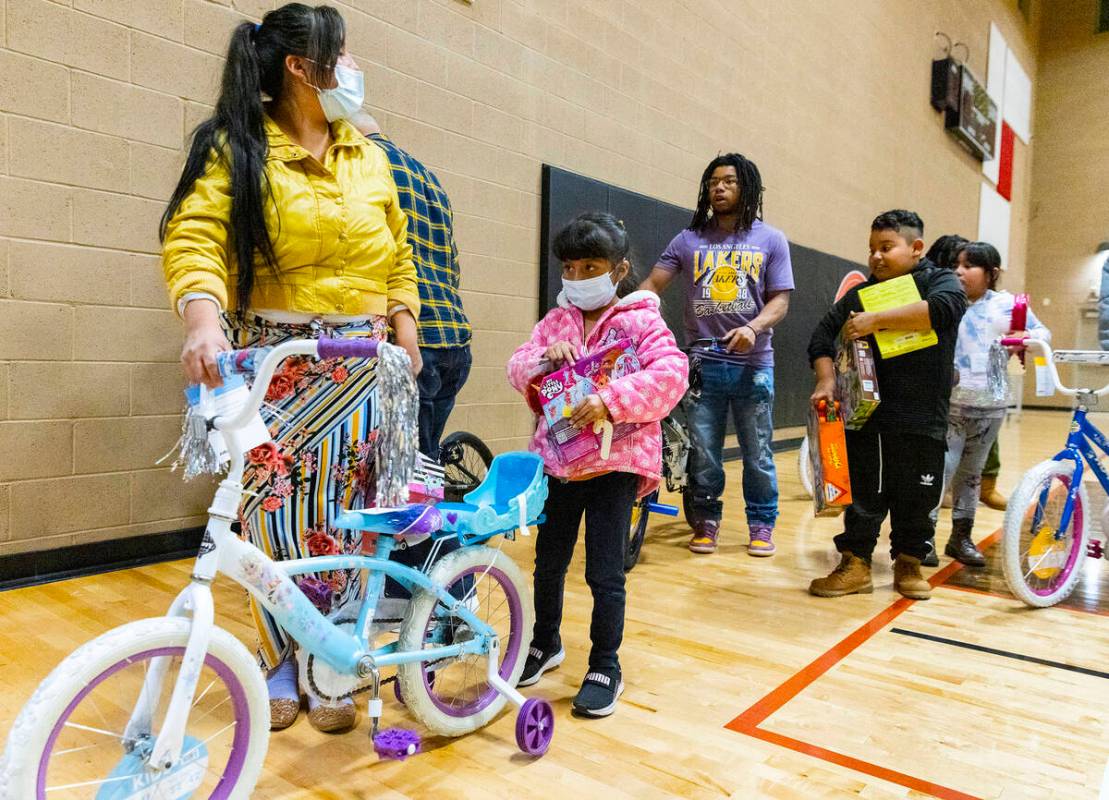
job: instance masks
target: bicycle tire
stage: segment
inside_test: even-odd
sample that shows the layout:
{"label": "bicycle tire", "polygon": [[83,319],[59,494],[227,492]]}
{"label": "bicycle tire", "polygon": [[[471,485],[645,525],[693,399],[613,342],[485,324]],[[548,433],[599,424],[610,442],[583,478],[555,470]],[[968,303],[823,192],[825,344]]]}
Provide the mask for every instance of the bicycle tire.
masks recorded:
{"label": "bicycle tire", "polygon": [[[1003,573],[1009,588],[1016,597],[1031,607],[1049,607],[1062,601],[1073,591],[1082,572],[1082,566],[1087,555],[1087,530],[1084,517],[1090,503],[1085,486],[1080,487],[1071,519],[1073,533],[1070,538],[1070,547],[1062,552],[1061,578],[1057,581],[1050,580],[1045,588],[1030,587],[1025,571],[1025,555],[1022,551],[1022,540],[1029,509],[1035,504],[1039,508],[1041,495],[1046,487],[1049,492],[1053,480],[1068,489],[1076,466],[1073,462],[1051,460],[1040,463],[1027,472],[1010,498],[1004,520],[1001,547]],[[1053,565],[1049,564],[1043,569],[1050,574]]]}
{"label": "bicycle tire", "polygon": [[[62,661],[38,687],[13,724],[0,765],[0,798],[45,798],[47,789],[41,783],[47,780],[54,755],[63,756],[65,751],[54,752],[55,743],[87,695],[128,668],[158,657],[177,657],[185,652],[191,623],[188,619],[163,617],[132,622],[109,631],[83,645]],[[235,716],[235,736],[224,772],[209,797],[219,800],[249,797],[262,770],[268,744],[270,716],[266,685],[254,659],[237,639],[222,629],[212,628],[205,665],[225,681],[231,701],[229,711]],[[168,679],[162,690],[168,694],[174,686]],[[119,722],[126,722],[125,709],[120,710]],[[199,724],[202,720],[191,717],[190,724]],[[121,767],[125,754],[120,746]],[[110,727],[106,719],[101,726]]]}
{"label": "bicycle tire", "polygon": [[[508,641],[502,640],[500,675],[509,685],[515,686],[523,669],[534,620],[529,584],[520,569],[511,558],[497,550],[482,546],[469,546],[449,554],[436,563],[429,577],[438,585],[450,588],[469,575],[480,575],[474,585],[473,596],[480,599],[484,581],[495,580],[504,590],[509,609]],[[492,720],[503,708],[507,698],[488,684],[469,702],[458,708],[437,695],[451,685],[451,676],[440,674],[458,660],[433,666],[427,662],[417,661],[398,665],[398,680],[408,710],[435,735],[455,737],[477,730]],[[437,614],[438,596],[426,590],[419,590],[411,602],[398,638],[398,653],[424,650],[430,623],[439,624]]]}
{"label": "bicycle tire", "polygon": [[631,521],[629,527],[629,533],[624,555],[624,572],[630,572],[637,563],[641,552],[650,515],[649,504],[656,501],[658,497],[658,489],[651,494],[636,501],[632,508]]}
{"label": "bicycle tire", "polygon": [[444,490],[446,501],[459,502],[463,500],[464,496],[478,487],[486,475],[494,456],[486,444],[474,434],[464,431],[457,431],[444,438],[440,446],[439,461],[444,469],[446,484]]}
{"label": "bicycle tire", "polygon": [[810,459],[810,446],[807,434],[802,440],[801,444],[798,451],[798,474],[803,490],[808,497],[812,499],[814,490],[811,460]]}

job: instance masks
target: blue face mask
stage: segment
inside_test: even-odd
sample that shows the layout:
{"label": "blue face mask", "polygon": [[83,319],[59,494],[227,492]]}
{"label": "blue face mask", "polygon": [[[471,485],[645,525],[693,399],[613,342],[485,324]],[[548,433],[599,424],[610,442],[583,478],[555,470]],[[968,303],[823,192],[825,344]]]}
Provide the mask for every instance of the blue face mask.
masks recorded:
{"label": "blue face mask", "polygon": [[327,120],[331,122],[341,119],[347,119],[360,111],[364,101],[364,72],[342,65],[335,65],[336,88],[320,89],[316,87],[321,106]]}

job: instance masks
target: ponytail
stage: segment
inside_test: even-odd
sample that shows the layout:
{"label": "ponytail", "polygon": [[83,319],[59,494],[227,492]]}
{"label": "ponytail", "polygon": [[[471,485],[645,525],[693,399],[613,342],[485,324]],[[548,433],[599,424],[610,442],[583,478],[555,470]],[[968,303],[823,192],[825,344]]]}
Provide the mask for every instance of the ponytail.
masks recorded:
{"label": "ponytail", "polygon": [[256,253],[269,268],[276,269],[276,259],[266,223],[265,206],[270,196],[265,170],[268,141],[265,128],[264,94],[275,102],[280,101],[285,81],[285,56],[292,54],[309,58],[326,82],[345,44],[345,26],[339,13],[331,7],[290,3],[266,14],[261,25],[243,21],[232,32],[214,115],[196,128],[182,174],[162,217],[159,230],[161,241],[165,240],[168,224],[204,173],[211,156],[221,160],[231,176],[230,249],[237,269],[236,302],[239,311],[248,308],[255,279],[254,265]]}

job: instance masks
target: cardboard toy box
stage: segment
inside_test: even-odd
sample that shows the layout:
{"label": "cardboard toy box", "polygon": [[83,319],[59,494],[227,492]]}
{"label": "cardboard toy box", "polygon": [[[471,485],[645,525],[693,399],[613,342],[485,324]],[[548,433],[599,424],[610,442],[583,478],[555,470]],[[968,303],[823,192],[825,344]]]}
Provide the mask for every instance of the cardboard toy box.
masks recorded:
{"label": "cardboard toy box", "polygon": [[852,501],[845,432],[843,419],[833,406],[818,410],[810,406],[808,421],[809,454],[813,485],[813,498],[814,516],[835,516],[842,512]]}
{"label": "cardboard toy box", "polygon": [[837,355],[835,361],[836,385],[836,397],[840,404],[840,415],[846,428],[852,430],[860,430],[875,411],[880,402],[880,397],[873,346],[868,337],[850,341],[841,331],[837,347]]}
{"label": "cardboard toy box", "polygon": [[[576,430],[570,423],[571,412],[584,399],[612,381],[639,370],[640,365],[631,341],[625,338],[616,341],[579,360],[573,364],[537,378],[532,387],[535,394],[533,405],[547,420],[549,438],[563,465],[569,465],[601,450],[602,446],[602,434],[594,431],[592,425]],[[621,423],[613,426],[612,441],[619,440],[641,427],[638,423]]]}

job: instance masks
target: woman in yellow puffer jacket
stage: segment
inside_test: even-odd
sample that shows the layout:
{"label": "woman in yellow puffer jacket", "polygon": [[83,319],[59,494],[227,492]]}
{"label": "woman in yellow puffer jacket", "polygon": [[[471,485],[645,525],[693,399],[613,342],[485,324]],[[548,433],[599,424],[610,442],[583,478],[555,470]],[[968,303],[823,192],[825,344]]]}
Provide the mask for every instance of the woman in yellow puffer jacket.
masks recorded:
{"label": "woman in yellow puffer jacket", "polygon": [[[190,383],[220,384],[215,356],[219,351],[309,336],[386,336],[389,327],[420,370],[416,333],[419,299],[406,220],[385,154],[345,120],[363,105],[363,76],[345,49],[345,22],[334,8],[291,3],[266,14],[260,26],[244,21],[233,32],[214,116],[197,127],[183,173],[162,220],[163,264],[171,302],[185,323],[182,363]],[[287,359],[268,388],[273,443],[251,450],[240,517],[243,533],[275,560],[357,550],[361,540],[331,527],[335,514],[359,498],[372,473],[375,373],[360,362]],[[259,660],[269,671],[272,727],[282,729],[295,720],[301,703],[291,645],[266,611],[251,603],[260,636]],[[302,588],[327,612],[357,596],[357,575],[334,571],[302,582]],[[352,702],[328,706],[309,695],[309,719],[322,730],[348,729],[356,720]]]}

